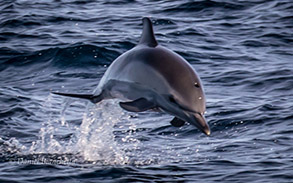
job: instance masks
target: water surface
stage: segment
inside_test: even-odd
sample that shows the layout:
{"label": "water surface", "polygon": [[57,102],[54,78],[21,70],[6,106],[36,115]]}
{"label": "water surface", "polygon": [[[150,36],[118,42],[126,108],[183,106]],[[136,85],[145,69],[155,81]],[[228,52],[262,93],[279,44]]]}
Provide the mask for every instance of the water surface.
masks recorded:
{"label": "water surface", "polygon": [[[8,0],[0,2],[0,106],[0,182],[196,182],[292,182],[293,176],[293,90],[293,45],[292,41],[293,23],[293,3],[289,0],[280,1],[270,0],[229,1],[224,0],[170,1],[144,1],[138,0],[118,1],[46,0],[38,1],[16,0]],[[57,91],[79,93],[92,93],[107,68],[115,58],[136,45],[140,37],[142,26],[141,18],[145,16],[151,17],[158,42],[183,56],[199,74],[203,82],[207,99],[207,111],[206,118],[212,130],[211,136],[207,137],[191,125],[186,125],[180,128],[172,127],[169,122],[173,116],[149,111],[137,114],[126,112],[119,108],[117,100],[104,101],[96,105],[80,100],[72,100],[50,94],[50,91]]]}

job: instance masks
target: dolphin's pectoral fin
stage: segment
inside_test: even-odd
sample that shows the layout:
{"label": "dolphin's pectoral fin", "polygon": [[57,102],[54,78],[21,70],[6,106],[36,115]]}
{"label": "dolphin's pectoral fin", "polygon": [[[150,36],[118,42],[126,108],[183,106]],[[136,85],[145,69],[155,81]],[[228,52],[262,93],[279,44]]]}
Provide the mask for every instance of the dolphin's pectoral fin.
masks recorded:
{"label": "dolphin's pectoral fin", "polygon": [[184,125],[185,123],[186,122],[176,117],[174,117],[170,122],[172,126],[176,127],[180,127]]}
{"label": "dolphin's pectoral fin", "polygon": [[64,96],[76,98],[86,99],[91,101],[92,103],[96,103],[100,102],[103,98],[101,94],[99,95],[83,94],[75,94],[67,93],[51,92],[54,94]]}
{"label": "dolphin's pectoral fin", "polygon": [[139,99],[129,102],[121,102],[119,103],[121,108],[125,109],[126,110],[132,112],[140,112],[155,108],[156,106],[155,104],[151,102],[144,98],[139,98]]}

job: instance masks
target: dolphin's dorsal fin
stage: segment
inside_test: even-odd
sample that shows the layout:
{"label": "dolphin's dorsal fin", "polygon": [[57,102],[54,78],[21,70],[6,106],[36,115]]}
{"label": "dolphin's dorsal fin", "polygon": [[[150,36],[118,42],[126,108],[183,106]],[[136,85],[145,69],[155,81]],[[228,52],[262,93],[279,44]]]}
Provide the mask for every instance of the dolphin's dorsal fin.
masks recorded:
{"label": "dolphin's dorsal fin", "polygon": [[142,19],[143,23],[143,31],[140,39],[139,44],[143,44],[146,45],[150,47],[156,47],[158,44],[156,40],[154,35],[152,23],[150,19],[146,17],[145,17]]}

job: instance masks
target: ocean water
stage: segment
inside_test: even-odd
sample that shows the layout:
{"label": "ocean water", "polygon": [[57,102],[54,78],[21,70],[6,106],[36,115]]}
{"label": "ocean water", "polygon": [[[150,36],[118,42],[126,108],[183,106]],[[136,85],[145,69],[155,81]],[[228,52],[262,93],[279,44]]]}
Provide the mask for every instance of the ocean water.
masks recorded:
{"label": "ocean water", "polygon": [[[172,1],[132,0],[123,1],[115,0],[106,1],[90,0],[42,0],[38,1],[18,0],[6,0],[0,2],[0,159],[0,182],[149,182],[293,182],[293,27],[293,2],[289,0],[237,0],[233,1],[221,0]],[[203,82],[207,100],[207,111],[206,118],[211,128],[211,136],[207,137],[191,125],[186,125],[180,128],[172,127],[169,122],[173,116],[149,111],[141,113],[130,113],[119,108],[117,100],[107,100],[95,105],[82,100],[75,100],[50,94],[51,91],[79,93],[92,93],[96,87],[104,72],[114,59],[137,44],[142,30],[141,18],[145,16],[151,17],[158,43],[178,53],[186,59],[199,74]]]}

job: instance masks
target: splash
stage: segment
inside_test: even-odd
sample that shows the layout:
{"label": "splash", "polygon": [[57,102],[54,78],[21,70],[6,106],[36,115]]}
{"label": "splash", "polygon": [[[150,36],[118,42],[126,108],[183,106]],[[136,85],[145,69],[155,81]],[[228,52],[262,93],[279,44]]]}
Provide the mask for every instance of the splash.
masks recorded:
{"label": "splash", "polygon": [[87,113],[84,114],[83,121],[80,127],[80,132],[78,140],[76,145],[79,150],[80,154],[87,160],[92,161],[97,161],[101,160],[107,164],[124,164],[128,162],[128,158],[121,147],[115,139],[114,130],[114,126],[119,122],[127,119],[127,115],[120,109],[114,107],[113,101],[104,101],[92,107],[88,106]]}
{"label": "splash", "polygon": [[[52,96],[49,96],[44,105],[44,113],[49,114],[47,121],[43,123],[39,133],[39,139],[31,144],[29,153],[62,154],[74,154],[78,161],[83,161],[104,164],[125,164],[129,163],[129,149],[136,149],[140,141],[134,138],[136,126],[131,123],[131,115],[118,107],[118,100],[109,100],[103,101],[98,104],[94,105],[90,103],[84,103],[76,102],[70,99],[65,101],[62,110],[53,108],[55,100],[52,100]],[[122,137],[114,134],[117,128],[123,131]],[[77,120],[80,116],[81,124],[75,124],[79,121]],[[57,110],[61,111],[58,116]]]}

